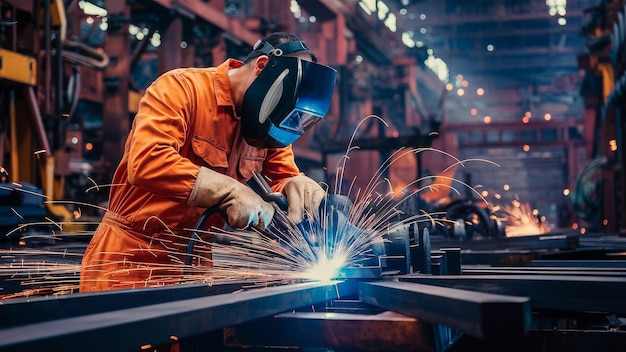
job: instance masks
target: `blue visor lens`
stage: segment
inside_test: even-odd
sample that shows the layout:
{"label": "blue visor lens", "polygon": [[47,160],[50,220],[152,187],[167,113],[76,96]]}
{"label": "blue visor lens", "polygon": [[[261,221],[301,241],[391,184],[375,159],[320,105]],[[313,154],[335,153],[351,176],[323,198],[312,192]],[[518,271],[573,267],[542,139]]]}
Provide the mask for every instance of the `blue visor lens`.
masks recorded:
{"label": "blue visor lens", "polygon": [[294,110],[278,125],[282,128],[294,131],[299,131],[303,132],[305,131],[319,121],[322,117],[313,114],[305,111],[299,110]]}

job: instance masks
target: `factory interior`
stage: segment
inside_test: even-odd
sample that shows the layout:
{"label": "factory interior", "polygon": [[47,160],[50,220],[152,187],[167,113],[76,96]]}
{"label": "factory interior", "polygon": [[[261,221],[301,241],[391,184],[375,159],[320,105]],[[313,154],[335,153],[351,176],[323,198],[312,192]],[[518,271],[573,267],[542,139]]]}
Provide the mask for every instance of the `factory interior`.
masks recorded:
{"label": "factory interior", "polygon": [[[626,181],[625,164],[626,64],[626,4],[621,0],[47,0],[0,0],[0,351],[400,351],[449,352],[484,351],[599,352],[626,351]],[[336,69],[335,85],[327,115],[292,145],[298,169],[349,205],[333,207],[308,230],[275,225],[264,231],[213,229],[190,228],[182,242],[189,258],[206,256],[212,265],[197,259],[179,263],[185,279],[171,284],[135,283],[133,287],[96,292],[78,292],[82,257],[108,206],[113,176],[146,89],[163,73],[183,67],[215,67],[229,59],[244,60],[259,39],[273,32],[289,32],[302,39],[322,64]]]}

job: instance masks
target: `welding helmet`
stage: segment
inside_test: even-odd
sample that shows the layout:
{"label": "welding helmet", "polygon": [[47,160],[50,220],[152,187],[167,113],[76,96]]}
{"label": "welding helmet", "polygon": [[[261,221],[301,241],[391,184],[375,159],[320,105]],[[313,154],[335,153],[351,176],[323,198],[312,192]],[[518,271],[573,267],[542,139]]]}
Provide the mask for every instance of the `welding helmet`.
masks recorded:
{"label": "welding helmet", "polygon": [[291,144],[301,136],[308,129],[323,118],[329,109],[335,83],[336,70],[328,66],[286,55],[287,54],[308,49],[302,41],[295,41],[283,43],[274,47],[266,42],[258,41],[251,55],[267,55],[269,59],[267,64],[255,79],[244,95],[242,107],[242,134],[247,143],[253,146],[265,148],[285,147]]}

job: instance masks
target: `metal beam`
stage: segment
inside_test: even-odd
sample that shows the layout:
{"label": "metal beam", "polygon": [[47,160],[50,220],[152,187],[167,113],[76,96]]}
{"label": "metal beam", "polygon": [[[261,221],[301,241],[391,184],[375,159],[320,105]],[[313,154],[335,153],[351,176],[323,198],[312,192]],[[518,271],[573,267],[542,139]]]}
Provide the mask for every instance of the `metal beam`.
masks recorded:
{"label": "metal beam", "polygon": [[222,30],[231,34],[236,38],[241,40],[251,46],[260,38],[260,35],[247,29],[242,22],[236,19],[231,19],[222,11],[209,4],[205,1],[193,0],[154,0],[154,2],[159,4],[168,9],[176,11],[187,16],[189,15],[196,16],[218,27]]}
{"label": "metal beam", "polygon": [[227,282],[229,283],[207,284],[174,285],[141,289],[116,290],[68,295],[16,299],[3,301],[0,305],[0,317],[11,317],[11,319],[0,319],[0,328],[5,328],[57,319],[64,319],[77,316],[93,314],[116,310],[133,308],[175,301],[216,295],[234,292],[250,286],[250,282]]}
{"label": "metal beam", "polygon": [[442,276],[436,277],[406,275],[397,278],[401,281],[435,286],[469,290],[488,293],[529,297],[531,305],[536,308],[572,311],[591,311],[617,313],[626,313],[626,301],[623,296],[626,291],[626,278],[606,277],[539,275],[483,275]]}
{"label": "metal beam", "polygon": [[360,283],[359,288],[359,298],[364,302],[410,316],[419,318],[428,322],[445,325],[475,337],[498,340],[505,339],[517,339],[522,338],[530,327],[531,313],[528,298],[508,296],[476,292],[404,282],[381,282],[377,283]]}
{"label": "metal beam", "polygon": [[534,267],[576,267],[597,268],[617,268],[626,269],[626,261],[622,260],[534,260],[529,264]]}
{"label": "metal beam", "polygon": [[286,313],[225,329],[225,339],[228,343],[227,347],[251,347],[258,346],[315,348],[316,349],[344,349],[364,351],[414,351],[435,352],[435,336],[433,326],[423,323],[418,319],[387,311],[370,314],[331,313],[327,312],[302,312]]}
{"label": "metal beam", "polygon": [[466,267],[462,269],[463,275],[546,275],[559,275],[592,276],[625,277],[626,277],[626,270],[617,268],[610,269],[586,268],[581,267],[575,268],[559,268],[560,270],[553,270],[556,268],[536,267],[509,267]]}
{"label": "metal beam", "polygon": [[500,250],[503,248],[510,250],[531,250],[535,249],[540,250],[557,249],[562,250],[578,248],[579,238],[578,234],[556,234],[549,234],[502,238],[491,238],[471,241],[463,240],[458,240],[442,238],[431,236],[431,246],[436,249],[440,247],[456,246],[461,248],[465,251],[469,250],[473,251],[480,250]]}
{"label": "metal beam", "polygon": [[[143,346],[158,346],[170,342],[173,336],[176,339],[190,337],[233,325],[338,298],[337,282],[316,283],[318,282],[275,287],[204,297],[85,315],[13,327],[0,330],[0,351],[71,351],[75,350],[106,351],[137,351]],[[91,303],[97,305],[99,301],[95,300]],[[65,302],[71,305],[71,299]],[[4,315],[3,319],[12,319]]]}

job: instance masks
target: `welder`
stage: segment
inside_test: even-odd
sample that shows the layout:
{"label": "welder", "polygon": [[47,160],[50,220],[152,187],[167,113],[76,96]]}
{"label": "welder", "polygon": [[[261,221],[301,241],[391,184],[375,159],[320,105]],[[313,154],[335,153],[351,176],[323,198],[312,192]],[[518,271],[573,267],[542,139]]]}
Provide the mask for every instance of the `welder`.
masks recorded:
{"label": "welder", "polygon": [[216,67],[175,69],[160,76],[146,89],[125,145],[124,155],[114,174],[107,209],[83,257],[80,286],[80,292],[163,285],[180,282],[189,232],[206,209],[216,207],[220,210],[206,222],[206,227],[227,225],[234,229],[257,228],[263,230],[272,220],[275,208],[244,184],[256,173],[263,174],[274,192],[282,192],[288,203],[287,216],[297,225],[306,215],[316,212],[326,192],[317,182],[303,174],[295,164],[292,143],[327,114],[334,88],[336,71],[330,67],[320,64],[306,44],[294,35],[280,32],[271,34],[258,41],[244,61],[229,59]]}

